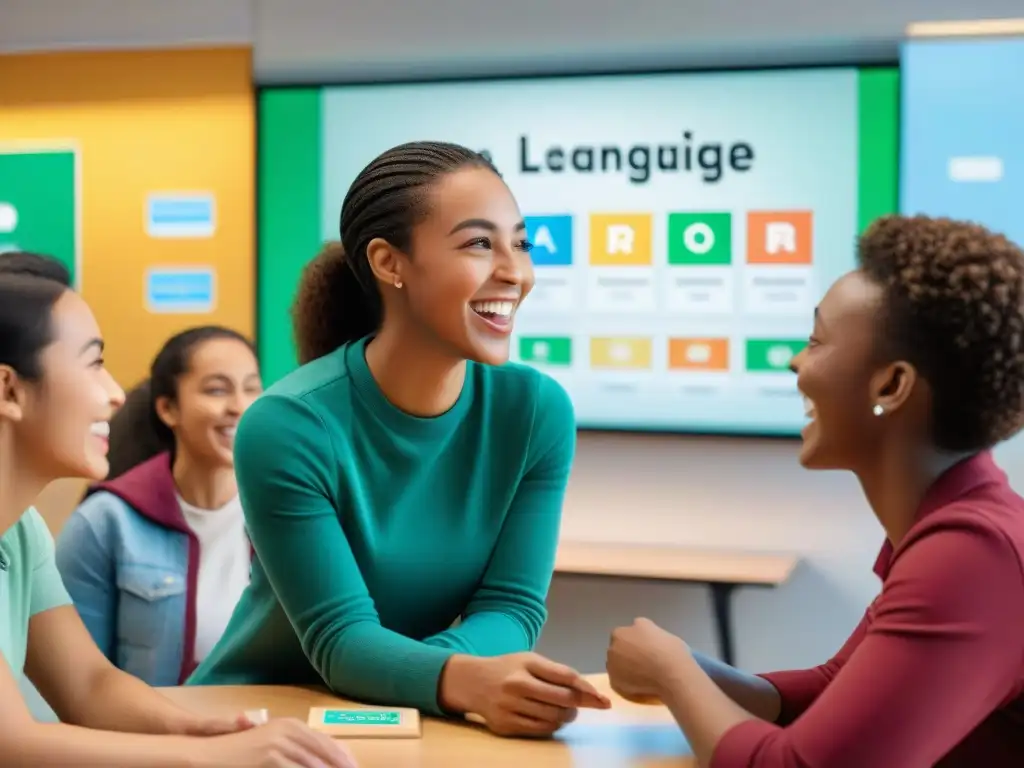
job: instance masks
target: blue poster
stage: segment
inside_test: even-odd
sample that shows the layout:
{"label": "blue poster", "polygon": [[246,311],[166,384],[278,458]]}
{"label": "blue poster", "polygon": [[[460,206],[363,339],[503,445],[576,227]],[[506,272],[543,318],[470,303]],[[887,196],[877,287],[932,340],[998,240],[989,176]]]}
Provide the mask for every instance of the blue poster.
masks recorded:
{"label": "blue poster", "polygon": [[203,314],[212,312],[215,306],[216,296],[215,274],[212,267],[154,267],[147,270],[145,281],[145,305],[150,312],[160,314]]}

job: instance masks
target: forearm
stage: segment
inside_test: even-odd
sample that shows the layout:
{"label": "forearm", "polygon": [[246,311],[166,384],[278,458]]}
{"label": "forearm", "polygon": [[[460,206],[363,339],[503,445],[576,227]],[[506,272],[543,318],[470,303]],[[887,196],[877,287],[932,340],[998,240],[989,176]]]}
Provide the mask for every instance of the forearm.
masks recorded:
{"label": "forearm", "polygon": [[61,718],[66,722],[92,729],[138,734],[181,735],[189,733],[199,718],[195,715],[181,708],[159,692],[142,681],[114,667],[110,667],[98,673],[83,701],[77,702],[72,711]]}
{"label": "forearm", "polygon": [[315,668],[332,690],[340,695],[363,701],[393,706],[413,707],[432,714],[442,714],[438,704],[438,687],[442,669],[454,651],[408,638],[370,622],[362,622],[330,637],[310,638],[303,644]]}
{"label": "forearm", "polygon": [[769,682],[763,678],[744,672],[715,659],[696,652],[692,652],[693,659],[704,673],[716,684],[721,691],[744,710],[760,719],[770,722],[776,722],[781,712],[781,697],[777,689]]}
{"label": "forearm", "polygon": [[0,752],[4,768],[111,768],[191,768],[193,762],[191,751],[195,749],[196,740],[185,737],[161,737],[112,733],[69,725],[33,723],[17,729],[15,733],[0,733]]}
{"label": "forearm", "polygon": [[522,624],[509,614],[493,611],[487,611],[468,616],[460,625],[428,638],[424,642],[431,645],[450,649],[460,653],[484,657],[490,657],[532,650],[533,645]]}
{"label": "forearm", "polygon": [[700,766],[709,767],[716,747],[726,732],[743,722],[756,719],[755,715],[743,708],[722,689],[721,685],[710,677],[695,658],[687,654],[668,660],[662,669],[660,698],[667,707],[686,736]]}

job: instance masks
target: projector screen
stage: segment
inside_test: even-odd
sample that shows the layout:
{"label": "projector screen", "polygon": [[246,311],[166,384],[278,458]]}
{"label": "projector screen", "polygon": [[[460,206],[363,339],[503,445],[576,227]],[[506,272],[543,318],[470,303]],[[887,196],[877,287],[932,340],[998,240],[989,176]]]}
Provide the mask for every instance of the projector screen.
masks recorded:
{"label": "projector screen", "polygon": [[[854,240],[865,219],[895,208],[896,77],[893,71],[823,70],[642,75],[326,87],[316,92],[319,240],[337,238],[340,204],[352,179],[377,153],[402,142],[428,138],[462,143],[490,156],[520,203],[531,243],[536,285],[516,316],[511,358],[542,370],[561,382],[573,398],[580,428],[795,435],[806,420],[788,363],[806,342],[816,302],[831,282],[854,266]],[[262,151],[274,150],[264,135]]]}

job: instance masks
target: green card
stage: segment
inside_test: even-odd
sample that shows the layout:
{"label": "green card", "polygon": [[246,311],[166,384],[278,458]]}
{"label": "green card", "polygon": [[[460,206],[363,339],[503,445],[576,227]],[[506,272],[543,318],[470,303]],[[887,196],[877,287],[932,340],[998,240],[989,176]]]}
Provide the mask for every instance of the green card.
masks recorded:
{"label": "green card", "polygon": [[328,725],[401,725],[401,713],[397,711],[377,710],[326,710],[323,714],[323,724]]}

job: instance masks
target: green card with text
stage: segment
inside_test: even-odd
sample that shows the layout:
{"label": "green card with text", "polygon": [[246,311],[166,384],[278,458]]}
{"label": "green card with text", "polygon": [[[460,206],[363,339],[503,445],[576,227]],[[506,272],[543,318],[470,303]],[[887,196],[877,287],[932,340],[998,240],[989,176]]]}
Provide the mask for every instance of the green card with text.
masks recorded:
{"label": "green card with text", "polygon": [[377,710],[337,710],[331,709],[323,712],[323,724],[331,725],[401,725],[401,713],[397,711]]}

